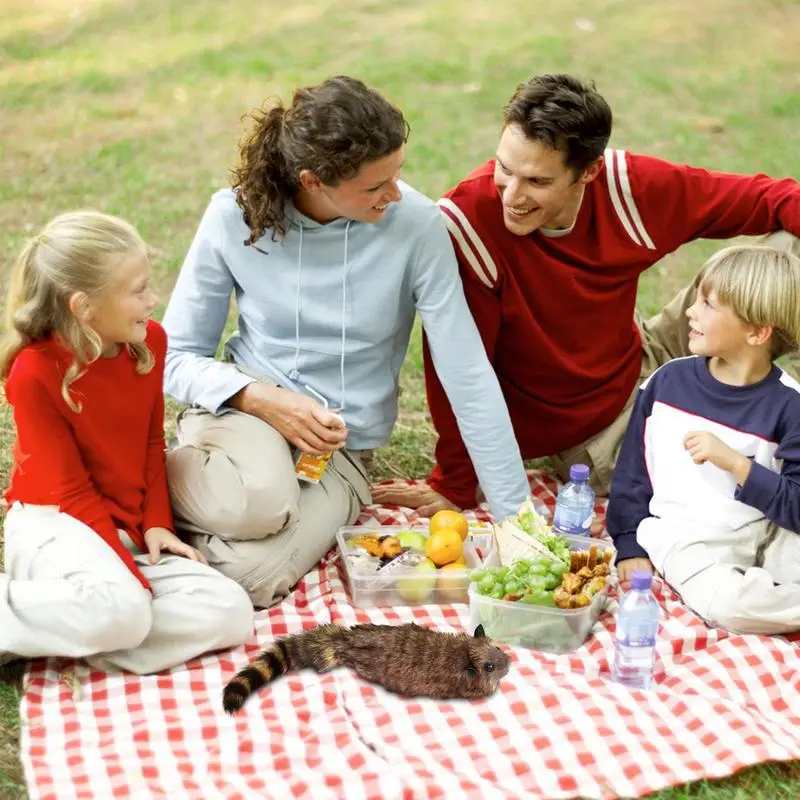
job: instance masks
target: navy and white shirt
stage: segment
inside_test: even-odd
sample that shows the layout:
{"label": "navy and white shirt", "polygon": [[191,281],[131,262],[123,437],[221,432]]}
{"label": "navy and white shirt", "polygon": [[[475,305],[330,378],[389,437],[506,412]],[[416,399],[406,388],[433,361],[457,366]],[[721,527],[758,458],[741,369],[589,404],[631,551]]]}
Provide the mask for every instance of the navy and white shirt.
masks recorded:
{"label": "navy and white shirt", "polygon": [[[641,522],[651,516],[676,523],[667,528],[679,536],[682,524],[696,529],[736,528],[764,518],[792,531],[800,532],[800,384],[775,365],[767,377],[755,385],[733,386],[719,382],[709,373],[706,357],[692,356],[671,361],[660,368],[641,385],[614,473],[607,515],[607,528],[618,551],[617,559],[653,557],[637,541],[637,530]],[[686,435],[693,431],[707,431],[738,452],[751,459],[753,466],[745,483],[739,486],[732,475],[709,462],[696,465],[682,443]]]}

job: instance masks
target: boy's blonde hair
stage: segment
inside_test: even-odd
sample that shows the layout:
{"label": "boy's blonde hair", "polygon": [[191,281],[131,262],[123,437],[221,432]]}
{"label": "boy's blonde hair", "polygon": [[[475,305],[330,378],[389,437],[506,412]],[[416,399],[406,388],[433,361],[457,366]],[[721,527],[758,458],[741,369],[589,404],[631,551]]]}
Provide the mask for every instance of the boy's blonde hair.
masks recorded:
{"label": "boy's blonde hair", "polygon": [[[124,258],[138,253],[147,258],[147,247],[134,227],[122,219],[92,210],[80,210],[59,215],[49,222],[41,232],[26,243],[14,266],[6,301],[4,330],[0,340],[0,382],[7,379],[14,357],[27,345],[55,336],[76,359],[66,371],[62,384],[62,395],[70,408],[79,413],[81,406],[70,396],[69,387],[102,352],[102,342],[97,333],[75,316],[70,307],[70,299],[77,293],[84,293],[90,301],[102,296],[112,282],[116,269]],[[131,343],[126,346],[136,359],[138,374],[146,374],[153,368],[154,358],[146,343]]]}
{"label": "boy's blonde hair", "polygon": [[694,284],[706,297],[713,291],[720,303],[731,308],[738,317],[746,323],[757,326],[772,326],[771,354],[772,360],[800,349],[800,259],[788,252],[764,245],[741,245],[727,247],[714,254],[702,267]]}

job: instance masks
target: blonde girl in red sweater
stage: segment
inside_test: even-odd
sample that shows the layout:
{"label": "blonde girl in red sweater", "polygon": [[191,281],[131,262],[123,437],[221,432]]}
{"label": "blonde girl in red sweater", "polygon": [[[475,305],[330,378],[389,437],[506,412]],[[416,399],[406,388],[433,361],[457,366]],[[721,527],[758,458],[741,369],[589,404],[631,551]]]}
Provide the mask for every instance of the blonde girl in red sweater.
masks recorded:
{"label": "blonde girl in red sweater", "polygon": [[167,338],[162,327],[150,317],[156,301],[149,284],[149,263],[145,244],[132,226],[120,219],[88,210],[59,215],[25,246],[15,265],[7,300],[5,328],[0,341],[0,373],[17,432],[4,526],[5,572],[0,574],[0,662],[43,656],[82,657],[98,669],[150,673],[173,667],[205,652],[241,644],[252,631],[252,606],[244,589],[207,565],[201,554],[175,536],[166,481],[162,385]]}

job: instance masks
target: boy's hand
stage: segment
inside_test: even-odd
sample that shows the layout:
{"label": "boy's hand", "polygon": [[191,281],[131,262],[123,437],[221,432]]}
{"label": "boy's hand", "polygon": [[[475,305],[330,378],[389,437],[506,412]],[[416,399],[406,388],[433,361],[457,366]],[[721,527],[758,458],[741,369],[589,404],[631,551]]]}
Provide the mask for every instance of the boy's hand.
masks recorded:
{"label": "boy's hand", "polygon": [[688,433],[684,439],[684,446],[696,464],[711,463],[719,468],[732,474],[741,486],[748,477],[751,467],[750,460],[722,442],[719,438],[706,431],[694,431]]}
{"label": "boy's hand", "polygon": [[616,563],[616,567],[619,581],[622,582],[631,580],[632,575],[635,570],[640,569],[647,570],[650,574],[654,574],[654,569],[652,564],[648,558],[629,558]]}
{"label": "boy's hand", "polygon": [[733,449],[726,445],[717,437],[707,431],[693,431],[686,435],[683,443],[685,448],[690,454],[695,464],[702,464],[709,461],[721,469],[728,471],[732,469],[734,457],[738,455]]}
{"label": "boy's hand", "polygon": [[207,565],[206,559],[201,552],[183,542],[173,533],[165,528],[154,527],[149,529],[144,533],[144,537],[150,557],[150,562],[153,566],[158,563],[162,551],[185,557]]}

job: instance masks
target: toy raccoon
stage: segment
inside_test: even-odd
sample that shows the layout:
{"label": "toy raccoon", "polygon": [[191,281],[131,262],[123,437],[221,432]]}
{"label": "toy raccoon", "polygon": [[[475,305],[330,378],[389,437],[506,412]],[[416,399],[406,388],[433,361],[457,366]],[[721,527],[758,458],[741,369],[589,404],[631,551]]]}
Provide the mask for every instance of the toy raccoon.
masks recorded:
{"label": "toy raccoon", "polygon": [[480,624],[473,636],[439,632],[412,623],[395,626],[364,624],[348,628],[330,624],[276,640],[226,685],[223,692],[223,707],[229,714],[238,711],[250,695],[287,672],[309,667],[320,673],[342,666],[351,667],[362,678],[403,696],[424,696],[441,699],[458,698],[484,698],[494,693],[503,677],[509,672],[510,660],[505,653],[490,642]]}

